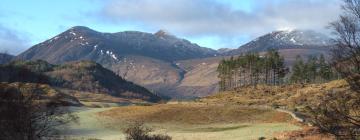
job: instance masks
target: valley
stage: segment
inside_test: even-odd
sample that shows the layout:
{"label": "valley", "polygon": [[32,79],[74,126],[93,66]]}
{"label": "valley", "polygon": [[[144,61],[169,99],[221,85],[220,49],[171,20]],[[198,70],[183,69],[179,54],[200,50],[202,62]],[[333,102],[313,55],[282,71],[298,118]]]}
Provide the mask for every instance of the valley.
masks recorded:
{"label": "valley", "polygon": [[360,140],[360,0],[204,0],[65,0],[59,1],[37,0],[0,0],[0,140]]}
{"label": "valley", "polygon": [[[333,136],[322,132],[316,127],[311,126],[315,120],[310,112],[319,102],[332,97],[331,91],[337,96],[356,97],[345,79],[341,79],[329,64],[332,46],[327,37],[313,31],[275,31],[260,37],[238,48],[218,51],[202,47],[196,44],[163,31],[152,33],[133,31],[128,31],[113,33],[102,33],[83,26],[75,26],[52,38],[34,46],[17,56],[4,55],[0,71],[0,80],[5,91],[18,90],[30,95],[39,84],[45,89],[40,90],[44,95],[38,100],[42,102],[49,100],[49,104],[58,103],[62,107],[77,118],[59,128],[59,135],[52,135],[58,139],[78,139],[125,140],[129,135],[128,129],[134,124],[141,123],[140,127],[146,135],[163,136],[168,136],[175,140],[216,140],[220,139],[233,140],[274,139],[315,139],[334,140]],[[339,95],[340,91],[347,94]]]}

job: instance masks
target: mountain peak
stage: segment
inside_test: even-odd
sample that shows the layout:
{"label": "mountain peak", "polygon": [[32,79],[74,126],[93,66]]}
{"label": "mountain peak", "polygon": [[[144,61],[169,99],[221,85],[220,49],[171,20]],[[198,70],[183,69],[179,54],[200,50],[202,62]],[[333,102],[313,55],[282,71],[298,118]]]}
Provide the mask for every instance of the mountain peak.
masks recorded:
{"label": "mountain peak", "polygon": [[136,31],[129,31],[113,33],[98,32],[87,27],[81,26],[75,26],[60,34],[52,38],[34,46],[27,51],[19,55],[18,58],[25,59],[44,59],[52,63],[58,64],[69,61],[88,59],[98,62],[107,61],[110,63],[120,63],[120,57],[128,55],[138,55],[160,59],[160,60],[171,61],[205,57],[214,55],[216,51],[207,48],[203,48],[184,39],[178,38],[170,34],[164,30],[161,30],[156,33],[148,33]]}
{"label": "mountain peak", "polygon": [[269,35],[274,37],[285,44],[294,45],[307,46],[311,45],[316,46],[326,46],[330,44],[330,38],[327,36],[321,33],[313,31],[314,30],[293,30],[289,31],[280,31],[274,34],[269,34]]}
{"label": "mountain peak", "polygon": [[172,36],[170,33],[163,29],[160,30],[153,34],[156,36],[159,37]]}
{"label": "mountain peak", "polygon": [[93,30],[85,26],[74,26],[69,29],[71,30]]}
{"label": "mountain peak", "polygon": [[313,48],[322,49],[326,49],[326,47],[331,45],[331,42],[329,37],[328,36],[318,32],[311,30],[303,30],[293,29],[291,30],[286,30],[274,31],[272,32],[259,37],[242,46],[237,49],[230,51],[226,53],[231,55],[244,53],[249,52],[261,52],[266,51],[270,49],[280,50],[281,49],[306,49]]}
{"label": "mountain peak", "polygon": [[85,26],[76,26],[72,27],[66,31],[66,32],[71,34],[75,36],[77,35],[75,34],[85,34],[98,33],[98,32]]}

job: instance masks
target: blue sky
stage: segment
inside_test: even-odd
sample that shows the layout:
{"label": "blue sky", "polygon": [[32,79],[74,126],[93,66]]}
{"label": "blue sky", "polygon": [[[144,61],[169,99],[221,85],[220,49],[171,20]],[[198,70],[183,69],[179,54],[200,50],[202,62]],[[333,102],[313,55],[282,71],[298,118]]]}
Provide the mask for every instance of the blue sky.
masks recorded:
{"label": "blue sky", "polygon": [[321,32],[326,32],[324,27],[331,21],[336,19],[340,13],[339,6],[339,0],[0,0],[0,51],[7,51],[12,54],[17,54],[34,45],[52,37],[64,31],[73,26],[87,26],[95,30],[103,32],[117,32],[129,30],[134,30],[148,32],[155,32],[161,28],[179,37],[187,39],[202,46],[215,49],[227,47],[228,48],[236,48],[245,43],[261,35],[275,30],[294,29],[312,29]]}

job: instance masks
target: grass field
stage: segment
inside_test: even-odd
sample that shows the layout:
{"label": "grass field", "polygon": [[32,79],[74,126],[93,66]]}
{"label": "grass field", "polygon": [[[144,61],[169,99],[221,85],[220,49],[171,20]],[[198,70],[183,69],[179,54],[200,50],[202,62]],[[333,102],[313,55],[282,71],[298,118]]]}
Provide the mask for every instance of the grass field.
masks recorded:
{"label": "grass field", "polygon": [[224,105],[216,104],[210,105],[204,104],[193,103],[189,104],[162,104],[150,106],[127,106],[115,108],[105,111],[97,113],[98,115],[107,120],[111,120],[111,124],[116,123],[122,124],[126,122],[131,122],[141,120],[147,123],[164,123],[194,125],[210,124],[225,123],[263,123],[284,122],[288,122],[292,119],[288,114],[284,113],[277,112],[269,109],[257,109],[251,108],[235,105]]}
{"label": "grass field", "polygon": [[121,130],[129,125],[129,122],[138,121],[143,121],[148,126],[154,129],[154,133],[167,134],[171,136],[174,140],[216,140],[220,139],[225,140],[248,140],[257,139],[261,137],[271,138],[274,134],[286,131],[298,130],[302,128],[293,124],[292,119],[288,114],[266,109],[257,109],[238,106],[226,105],[211,105],[192,103],[186,104],[164,104],[148,106],[126,106],[118,107],[96,108],[71,108],[79,114],[80,120],[79,124],[72,124],[64,131],[69,137],[82,139],[95,138],[106,140],[121,140],[126,137],[122,134]]}

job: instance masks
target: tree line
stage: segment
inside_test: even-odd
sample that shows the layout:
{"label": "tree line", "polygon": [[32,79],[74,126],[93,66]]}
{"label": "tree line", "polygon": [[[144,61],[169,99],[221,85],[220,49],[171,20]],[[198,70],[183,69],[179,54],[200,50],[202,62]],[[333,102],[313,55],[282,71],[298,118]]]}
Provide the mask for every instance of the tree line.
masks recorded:
{"label": "tree line", "polygon": [[302,56],[297,56],[296,60],[292,67],[292,71],[290,79],[291,84],[292,83],[301,83],[305,84],[312,83],[322,83],[339,78],[339,76],[336,71],[331,65],[330,63],[326,62],[324,55],[320,55],[319,57],[314,56],[310,56],[307,58],[307,62],[304,61],[301,57]]}
{"label": "tree line", "polygon": [[219,64],[217,70],[218,72],[220,92],[221,91],[231,90],[237,87],[251,86],[256,87],[258,84],[273,85],[271,86],[278,85],[294,83],[301,83],[305,84],[312,83],[321,83],[329,81],[337,78],[338,77],[335,71],[330,64],[326,60],[323,54],[318,57],[314,56],[308,56],[306,63],[299,55],[297,58],[291,69],[285,66],[284,59],[282,56],[280,56],[278,51],[274,50],[269,50],[263,55],[256,53],[249,53],[245,55],[238,56],[237,58],[232,57],[229,59],[223,59]]}
{"label": "tree line", "polygon": [[277,85],[284,83],[284,78],[289,71],[289,69],[285,66],[284,62],[284,58],[280,56],[278,52],[274,50],[270,50],[264,55],[260,55],[257,53],[250,53],[243,56],[240,56],[236,58],[232,57],[228,60],[224,59],[220,63],[217,70],[219,75],[218,76],[220,80],[219,83],[221,91],[229,90],[237,87],[248,86],[257,86],[258,84]]}

